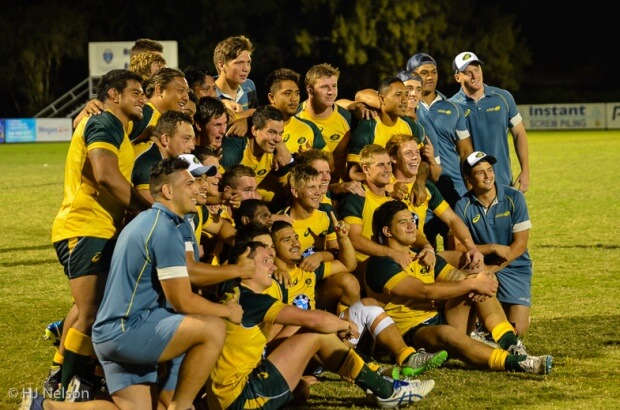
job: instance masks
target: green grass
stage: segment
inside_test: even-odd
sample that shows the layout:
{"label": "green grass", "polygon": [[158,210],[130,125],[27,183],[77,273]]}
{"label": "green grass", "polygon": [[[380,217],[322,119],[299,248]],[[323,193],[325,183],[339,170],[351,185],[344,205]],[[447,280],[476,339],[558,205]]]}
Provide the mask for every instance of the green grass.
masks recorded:
{"label": "green grass", "polygon": [[[414,406],[419,409],[606,409],[617,408],[620,398],[620,188],[617,181],[620,174],[620,132],[606,131],[569,132],[529,132],[531,172],[531,189],[526,195],[533,225],[529,247],[534,265],[532,323],[525,343],[533,354],[554,354],[555,366],[552,374],[547,376],[501,373],[471,369],[458,360],[450,360],[442,367],[422,376],[435,378],[436,386],[427,398]],[[42,340],[43,330],[47,323],[63,317],[71,303],[67,282],[50,243],[50,228],[61,200],[66,143],[49,144],[0,145],[0,218],[2,229],[0,237],[0,333],[0,409],[16,409],[20,399],[10,397],[12,389],[39,388],[47,372],[54,350],[49,342]],[[324,382],[312,386],[312,397],[306,408],[346,409],[371,407],[358,387],[340,381],[332,373],[326,373]]]}

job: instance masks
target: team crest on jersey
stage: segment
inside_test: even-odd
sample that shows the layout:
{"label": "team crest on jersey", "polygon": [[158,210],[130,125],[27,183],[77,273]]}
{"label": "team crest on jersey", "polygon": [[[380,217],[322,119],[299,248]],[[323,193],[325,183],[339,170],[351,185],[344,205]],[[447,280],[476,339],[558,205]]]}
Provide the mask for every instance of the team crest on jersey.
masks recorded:
{"label": "team crest on jersey", "polygon": [[495,217],[498,218],[505,217],[509,217],[510,215],[510,210],[509,212],[508,210],[504,212],[496,215]]}
{"label": "team crest on jersey", "polygon": [[494,107],[487,108],[486,112],[501,111],[501,107],[498,105]]}
{"label": "team crest on jersey", "polygon": [[438,113],[449,115],[453,114],[451,110],[446,110],[440,109],[439,108]]}
{"label": "team crest on jersey", "polygon": [[296,296],[292,301],[292,305],[300,308],[306,310],[310,310],[310,301],[309,297],[303,294]]}
{"label": "team crest on jersey", "polygon": [[298,144],[302,145],[306,143],[307,139],[304,137],[300,137],[297,141]]}
{"label": "team crest on jersey", "polygon": [[265,175],[267,172],[267,170],[266,169],[262,169],[258,171],[257,174],[259,176]]}
{"label": "team crest on jersey", "polygon": [[340,139],[341,138],[340,134],[334,134],[329,137],[329,139],[332,141],[336,141]]}
{"label": "team crest on jersey", "polygon": [[472,221],[474,224],[478,222],[480,220],[481,216],[480,214],[477,214],[473,219]]}

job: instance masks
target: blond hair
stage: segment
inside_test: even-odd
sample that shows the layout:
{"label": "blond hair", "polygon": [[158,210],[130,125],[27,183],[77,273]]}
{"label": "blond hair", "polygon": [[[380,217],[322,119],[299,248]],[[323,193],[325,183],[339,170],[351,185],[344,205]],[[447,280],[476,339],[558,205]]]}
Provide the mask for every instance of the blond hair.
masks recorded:
{"label": "blond hair", "polygon": [[313,87],[319,79],[334,76],[339,77],[340,72],[338,68],[336,68],[331,65],[327,63],[323,63],[316,65],[312,66],[306,73],[305,78],[305,83],[306,87]]}

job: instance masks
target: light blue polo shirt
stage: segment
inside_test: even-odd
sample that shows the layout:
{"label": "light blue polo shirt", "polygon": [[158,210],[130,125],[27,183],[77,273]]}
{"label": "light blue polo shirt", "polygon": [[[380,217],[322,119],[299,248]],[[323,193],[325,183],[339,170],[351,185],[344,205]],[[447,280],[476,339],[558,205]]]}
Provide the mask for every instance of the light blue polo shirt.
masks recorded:
{"label": "light blue polo shirt", "polygon": [[186,261],[184,237],[188,231],[187,222],[181,217],[175,214],[163,205],[156,202],[151,209],[143,211],[128,224],[120,233],[112,258],[111,266],[103,298],[92,330],[92,341],[99,343],[109,340],[119,335],[146,311],[166,306],[166,300],[158,281],[188,276]]}
{"label": "light blue polo shirt", "polygon": [[484,97],[476,101],[466,95],[461,88],[450,100],[463,106],[467,125],[471,135],[474,151],[481,151],[496,158],[497,162],[494,167],[497,185],[512,185],[512,175],[508,139],[508,133],[509,129],[521,123],[522,119],[513,96],[506,90],[484,84]]}
{"label": "light blue polo shirt", "polygon": [[442,169],[442,176],[448,177],[452,182],[457,193],[461,196],[468,192],[461,173],[460,165],[461,161],[456,146],[457,141],[465,139],[470,137],[470,133],[466,123],[464,112],[460,105],[448,100],[443,94],[437,92],[438,96],[430,105],[430,106],[420,100],[416,112],[418,117],[417,119],[423,126],[426,133],[434,147],[435,155],[439,156]]}

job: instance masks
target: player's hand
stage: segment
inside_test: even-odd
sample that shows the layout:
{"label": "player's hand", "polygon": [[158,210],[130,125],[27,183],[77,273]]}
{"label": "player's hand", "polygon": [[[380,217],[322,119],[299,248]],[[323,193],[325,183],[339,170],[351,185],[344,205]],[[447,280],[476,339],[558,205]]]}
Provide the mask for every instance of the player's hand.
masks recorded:
{"label": "player's hand", "polygon": [[470,269],[474,270],[480,268],[484,263],[484,257],[480,251],[476,247],[472,247],[466,251],[464,255],[465,259],[464,269]]}
{"label": "player's hand", "polygon": [[342,220],[338,221],[333,211],[330,211],[330,218],[334,227],[334,231],[336,232],[338,238],[347,237],[349,232],[350,226],[348,223]]}
{"label": "player's hand", "polygon": [[521,172],[517,177],[514,184],[512,185],[517,186],[518,183],[518,189],[523,193],[527,192],[529,188],[529,174],[522,172]]}
{"label": "player's hand", "polygon": [[424,144],[420,149],[420,153],[422,158],[430,162],[430,163],[434,163],[435,161],[434,147],[431,142],[427,135],[424,140]]}
{"label": "player's hand", "polygon": [[397,200],[403,200],[408,197],[409,191],[409,190],[406,184],[402,182],[398,181],[398,182],[394,183],[393,189],[391,193],[390,194],[391,197]]}
{"label": "player's hand", "polygon": [[494,244],[492,248],[495,254],[501,259],[501,264],[509,259],[511,250],[509,246],[497,244]]}
{"label": "player's hand", "polygon": [[238,273],[240,279],[249,279],[253,278],[256,271],[256,265],[254,259],[248,257],[250,250],[249,246],[240,256],[236,264],[236,270]]}
{"label": "player's hand", "polygon": [[284,286],[285,289],[288,289],[292,284],[292,280],[290,275],[289,272],[280,269],[276,269],[272,274],[272,278]]}
{"label": "player's hand", "polygon": [[491,274],[487,271],[482,271],[476,275],[472,280],[474,281],[476,293],[484,295],[491,297],[496,295],[498,288],[498,282],[494,275]]}
{"label": "player's hand", "polygon": [[243,137],[247,135],[248,129],[248,123],[247,118],[241,118],[241,119],[234,121],[232,125],[228,129],[225,136],[232,136]]}
{"label": "player's hand", "polygon": [[436,255],[434,250],[429,246],[425,246],[417,255],[416,257],[420,264],[426,267],[430,270],[433,269],[436,263]]}
{"label": "player's hand", "polygon": [[299,268],[305,271],[313,272],[317,269],[323,261],[323,257],[318,252],[308,256],[302,259],[301,263],[299,264]]}
{"label": "player's hand", "polygon": [[365,191],[361,182],[357,181],[348,181],[350,182],[346,182],[342,183],[342,189],[347,193],[352,193],[362,197],[365,197]]}
{"label": "player's hand", "polygon": [[337,333],[338,337],[342,340],[359,339],[360,336],[358,327],[357,326],[354,322],[348,321],[349,325],[347,329],[342,330]]}
{"label": "player's hand", "polygon": [[94,115],[98,115],[105,111],[105,108],[104,103],[97,99],[90,99],[86,104],[86,105],[83,110],[86,115],[90,116]]}
{"label": "player's hand", "polygon": [[231,322],[236,324],[240,324],[243,316],[243,311],[242,307],[238,303],[238,296],[236,296],[226,302],[225,304],[228,309],[228,314],[227,319]]}
{"label": "player's hand", "polygon": [[389,255],[388,256],[392,259],[404,270],[406,270],[414,259],[415,259],[410,253],[406,253],[388,248]]}

